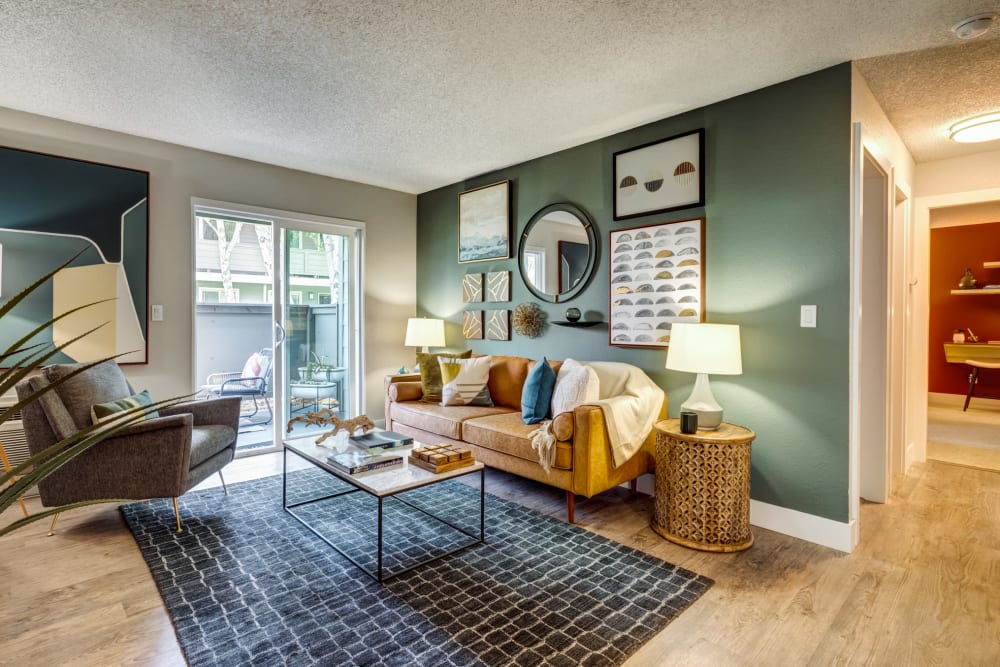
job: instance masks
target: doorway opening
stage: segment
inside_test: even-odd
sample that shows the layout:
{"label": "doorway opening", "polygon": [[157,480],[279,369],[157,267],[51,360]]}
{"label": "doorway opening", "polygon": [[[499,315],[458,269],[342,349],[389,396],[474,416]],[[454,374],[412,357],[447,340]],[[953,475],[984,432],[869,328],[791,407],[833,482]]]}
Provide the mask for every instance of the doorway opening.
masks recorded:
{"label": "doorway opening", "polygon": [[298,421],[288,435],[284,426],[292,417],[326,409],[339,418],[361,413],[362,348],[360,305],[361,283],[360,249],[364,226],[354,222],[212,202],[195,202],[193,208],[195,257],[194,372],[200,396],[241,396],[242,406],[237,455],[256,454],[279,450],[283,437],[299,437],[311,427]]}

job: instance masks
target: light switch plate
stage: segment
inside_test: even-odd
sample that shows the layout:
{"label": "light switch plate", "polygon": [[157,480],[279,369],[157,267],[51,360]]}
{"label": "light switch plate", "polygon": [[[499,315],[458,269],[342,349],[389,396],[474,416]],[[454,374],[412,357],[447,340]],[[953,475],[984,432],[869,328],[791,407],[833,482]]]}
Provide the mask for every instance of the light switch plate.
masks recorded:
{"label": "light switch plate", "polygon": [[156,322],[163,321],[164,316],[163,305],[157,305],[151,305],[151,320]]}
{"label": "light switch plate", "polygon": [[817,319],[817,305],[801,305],[800,310],[800,327],[805,328],[815,328]]}

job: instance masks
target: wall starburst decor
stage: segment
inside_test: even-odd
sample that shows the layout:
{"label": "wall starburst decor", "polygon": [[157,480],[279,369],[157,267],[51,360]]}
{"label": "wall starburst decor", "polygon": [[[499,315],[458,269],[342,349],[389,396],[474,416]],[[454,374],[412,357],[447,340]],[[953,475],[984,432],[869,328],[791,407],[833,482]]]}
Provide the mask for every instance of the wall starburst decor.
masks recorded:
{"label": "wall starburst decor", "polygon": [[531,338],[534,338],[540,335],[545,325],[546,319],[545,314],[536,303],[527,302],[518,305],[513,311],[512,322],[512,327],[515,333]]}

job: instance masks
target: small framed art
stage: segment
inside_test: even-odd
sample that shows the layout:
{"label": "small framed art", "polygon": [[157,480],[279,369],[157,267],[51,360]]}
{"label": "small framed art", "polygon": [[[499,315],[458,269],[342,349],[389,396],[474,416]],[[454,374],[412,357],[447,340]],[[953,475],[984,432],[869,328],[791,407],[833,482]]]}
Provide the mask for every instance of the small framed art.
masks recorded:
{"label": "small framed art", "polygon": [[705,318],[704,283],[705,275],[704,218],[691,219],[612,231],[610,235],[610,294],[609,343],[614,346],[639,347],[668,347],[672,325],[678,322],[700,322]]}
{"label": "small framed art", "polygon": [[668,211],[704,205],[704,128],[615,153],[613,157],[614,185],[614,220],[621,220]]}
{"label": "small framed art", "polygon": [[459,222],[458,251],[458,259],[459,263],[504,259],[510,258],[510,180],[500,182],[463,192],[458,195]]}

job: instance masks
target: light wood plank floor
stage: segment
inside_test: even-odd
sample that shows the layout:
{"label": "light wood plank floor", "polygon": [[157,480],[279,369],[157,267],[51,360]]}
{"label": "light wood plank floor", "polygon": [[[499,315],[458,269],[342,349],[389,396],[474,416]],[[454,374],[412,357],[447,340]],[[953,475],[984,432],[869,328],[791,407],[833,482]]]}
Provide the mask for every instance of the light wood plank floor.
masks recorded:
{"label": "light wood plank floor", "polygon": [[[861,547],[849,555],[757,528],[753,548],[738,554],[713,554],[688,550],[661,539],[648,526],[652,499],[617,489],[576,505],[580,526],[716,579],[716,586],[633,656],[629,666],[674,665],[1000,665],[1000,473],[931,462],[914,467],[888,505],[864,504],[861,512]],[[61,519],[56,537],[47,537],[41,524],[0,540],[0,664],[20,667],[60,665],[184,665],[170,621],[143,560],[115,507],[96,507],[72,513]],[[563,492],[491,470],[487,490],[557,517],[564,513]],[[275,454],[236,461],[225,471],[228,483],[276,472],[281,461]],[[11,521],[12,509],[0,521]]]}

